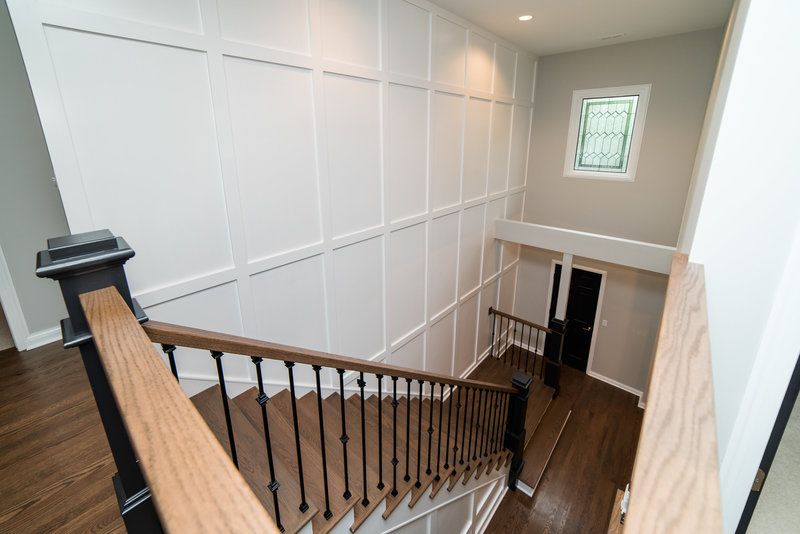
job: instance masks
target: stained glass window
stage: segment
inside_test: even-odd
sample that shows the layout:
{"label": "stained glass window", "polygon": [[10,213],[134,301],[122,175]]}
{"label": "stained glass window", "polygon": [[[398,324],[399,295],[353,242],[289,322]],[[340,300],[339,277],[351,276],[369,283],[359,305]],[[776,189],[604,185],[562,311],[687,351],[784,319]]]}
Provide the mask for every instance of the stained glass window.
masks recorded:
{"label": "stained glass window", "polygon": [[582,102],[577,149],[573,170],[624,173],[627,169],[639,95],[596,98],[584,98]]}
{"label": "stained glass window", "polygon": [[564,164],[563,177],[633,182],[635,179],[651,88],[650,84],[573,90],[572,101]]}

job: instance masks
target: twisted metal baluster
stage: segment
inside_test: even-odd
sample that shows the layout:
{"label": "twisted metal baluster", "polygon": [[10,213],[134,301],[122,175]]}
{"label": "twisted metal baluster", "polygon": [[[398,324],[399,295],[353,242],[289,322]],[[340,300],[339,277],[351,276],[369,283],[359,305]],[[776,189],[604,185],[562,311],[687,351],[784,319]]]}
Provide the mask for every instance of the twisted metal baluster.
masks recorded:
{"label": "twisted metal baluster", "polygon": [[320,434],[320,442],[323,478],[324,487],[325,509],[323,516],[326,520],[330,519],[333,515],[330,509],[329,491],[325,443],[324,436],[324,420],[322,403],[321,384],[320,375],[321,365],[311,365],[315,375],[317,394],[318,414]]}
{"label": "twisted metal baluster", "polygon": [[276,525],[282,533],[285,530],[281,522],[277,491],[280,485],[275,478],[275,474],[268,417],[266,406],[269,399],[264,390],[261,366],[262,358],[258,357],[251,357],[251,361],[255,364],[256,369],[259,395],[255,398],[261,408],[262,418],[262,426],[264,430],[264,434],[267,453],[270,480],[268,488],[272,492]]}
{"label": "twisted metal baluster", "polygon": [[[467,409],[469,405],[469,392],[471,388],[467,387],[465,389],[465,399],[464,404],[465,412],[464,421],[462,426],[461,449],[461,454],[459,464],[463,465],[464,463],[465,441],[465,437],[467,429]],[[474,391],[473,396],[474,398]]]}
{"label": "twisted metal baluster", "polygon": [[[525,371],[523,372],[527,373],[528,371],[527,372],[528,363],[530,355],[530,346],[532,330],[532,327],[528,326],[528,338],[526,352],[526,358]],[[535,363],[535,350],[534,352],[534,365]]]}
{"label": "twisted metal baluster", "polygon": [[[475,425],[475,397],[477,392],[477,388],[473,388],[472,400],[470,420],[470,429],[468,443],[467,459],[469,460],[470,456],[472,452],[472,443],[473,429]],[[469,471],[470,467],[469,462],[465,470]]]}
{"label": "twisted metal baluster", "polygon": [[435,480],[438,481],[440,480],[440,474],[441,444],[442,422],[443,402],[444,384],[440,382],[440,396],[439,419],[438,427],[437,450],[437,454],[436,473]]}
{"label": "twisted metal baluster", "polygon": [[233,430],[228,398],[226,388],[223,369],[221,360],[223,353],[219,351],[210,351],[212,357],[215,361],[220,386],[220,390],[229,440],[231,456],[232,461],[238,470],[238,461]]}
{"label": "twisted metal baluster", "polygon": [[337,369],[337,373],[339,374],[340,396],[341,422],[342,434],[340,438],[339,438],[342,443],[343,449],[344,477],[345,483],[345,490],[342,497],[347,501],[352,495],[349,489],[348,457],[347,450],[347,444],[349,440],[346,430],[346,414],[344,390],[344,382],[343,377],[344,373],[344,369]]}
{"label": "twisted metal baluster", "polygon": [[426,475],[430,475],[432,473],[431,466],[432,438],[434,430],[432,426],[434,403],[435,386],[435,382],[430,382],[431,388],[431,398],[429,420],[429,425],[427,429],[428,437],[427,464]]}
{"label": "twisted metal baluster", "polygon": [[382,391],[381,391],[383,375],[375,374],[378,382],[378,455],[379,477],[379,482],[377,487],[380,491],[385,487],[383,480],[383,470],[382,447]]}
{"label": "twisted metal baluster", "polygon": [[369,505],[368,495],[366,459],[365,415],[365,404],[364,390],[366,383],[364,380],[364,373],[361,371],[359,380],[357,382],[360,392],[361,420],[362,455],[363,490],[364,494],[361,503],[365,507]]}
{"label": "twisted metal baluster", "polygon": [[290,388],[290,392],[293,420],[295,438],[296,452],[298,463],[298,474],[301,496],[301,502],[299,509],[303,512],[307,511],[309,508],[306,498],[304,484],[301,447],[300,441],[298,420],[296,402],[296,396],[293,372],[294,362],[286,361],[284,363],[287,368],[288,372]]}
{"label": "twisted metal baluster", "polygon": [[423,380],[418,380],[419,386],[419,397],[418,420],[418,437],[417,460],[417,466],[415,487],[419,488],[421,486],[420,477],[421,453],[421,435],[422,413],[423,391]]}
{"label": "twisted metal baluster", "polygon": [[448,416],[447,431],[445,448],[446,454],[445,462],[444,467],[445,470],[449,469],[449,462],[450,440],[451,421],[452,417],[453,393],[453,386],[452,383],[449,387],[449,393]]}
{"label": "twisted metal baluster", "polygon": [[392,379],[393,385],[393,399],[392,403],[393,415],[393,456],[391,461],[393,468],[393,484],[391,494],[394,498],[398,494],[397,487],[397,467],[398,463],[397,454],[397,408],[398,404],[397,397],[397,383],[398,377],[393,375]]}
{"label": "twisted metal baluster", "polygon": [[410,481],[409,467],[410,433],[410,422],[411,400],[411,386],[412,378],[406,378],[407,386],[407,401],[406,441],[405,453],[406,466],[404,480],[406,482]]}
{"label": "twisted metal baluster", "polygon": [[491,335],[490,352],[489,357],[494,357],[494,344],[495,332],[496,320],[497,316],[493,312],[492,308],[490,306],[489,313],[492,317],[492,328]]}

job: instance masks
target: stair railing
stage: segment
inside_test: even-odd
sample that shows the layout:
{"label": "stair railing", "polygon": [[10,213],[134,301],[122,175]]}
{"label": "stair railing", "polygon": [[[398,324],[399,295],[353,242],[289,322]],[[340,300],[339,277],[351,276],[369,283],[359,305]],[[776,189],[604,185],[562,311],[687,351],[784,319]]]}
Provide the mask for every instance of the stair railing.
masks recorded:
{"label": "stair railing", "polygon": [[490,307],[488,311],[492,326],[491,331],[490,356],[502,360],[507,364],[518,369],[524,373],[544,379],[544,384],[555,389],[554,398],[560,392],[560,372],[566,323],[557,319],[551,319],[549,328],[537,324]]}
{"label": "stair railing", "polygon": [[[58,279],[70,318],[61,321],[65,347],[79,346],[118,470],[113,481],[128,532],[195,531],[222,520],[219,531],[255,531],[254,527],[284,531],[281,510],[295,506],[308,522],[315,511],[307,503],[294,371],[296,365],[310,365],[315,375],[324,493],[324,521],[332,520],[329,490],[320,371],[326,367],[338,373],[341,402],[341,440],[344,465],[348,466],[348,428],[345,416],[345,370],[358,373],[361,427],[361,496],[352,494],[346,466],[343,500],[357,498],[366,510],[373,496],[373,507],[385,497],[398,495],[398,487],[406,490],[457,476],[496,460],[500,466],[509,453],[520,460],[524,441],[525,404],[531,380],[518,372],[511,387],[427,372],[149,320],[130,293],[122,264],[135,254],[122,239],[105,230],[48,240],[48,248],[37,256],[37,276]],[[255,496],[239,473],[236,439],[226,388],[223,359],[249,357],[256,370],[258,395],[254,398],[261,412],[272,499]],[[287,370],[296,453],[296,473],[300,490],[299,502],[280,502],[272,445],[262,364],[265,359],[283,362]],[[228,451],[217,440],[179,387],[180,373],[175,356],[178,346],[204,350],[215,360],[226,430]],[[392,379],[392,487],[383,478],[383,377]],[[412,464],[406,446],[405,477],[397,478],[397,411],[405,399],[406,443],[416,440],[415,480],[410,475]],[[365,387],[374,376],[379,398],[377,450],[366,448]],[[448,391],[448,430],[455,400],[455,433],[441,436],[445,386]],[[378,453],[379,480],[367,480],[367,455]],[[434,438],[434,396],[439,385],[439,431]],[[418,418],[416,435],[411,435],[410,420],[415,400]],[[397,382],[401,378],[408,384],[405,398],[398,401]],[[150,342],[159,343],[170,366],[166,367]],[[427,458],[422,458],[422,432],[427,432]],[[517,471],[513,462],[508,484],[514,488]],[[444,471],[440,468],[441,446],[445,447]],[[423,400],[431,402],[427,415],[423,415]],[[435,472],[431,456],[435,446],[437,451]],[[456,465],[460,429],[461,457]],[[412,381],[418,384],[418,394],[412,394]],[[429,399],[425,399],[424,385],[428,384]],[[228,454],[231,462],[221,461]]]}

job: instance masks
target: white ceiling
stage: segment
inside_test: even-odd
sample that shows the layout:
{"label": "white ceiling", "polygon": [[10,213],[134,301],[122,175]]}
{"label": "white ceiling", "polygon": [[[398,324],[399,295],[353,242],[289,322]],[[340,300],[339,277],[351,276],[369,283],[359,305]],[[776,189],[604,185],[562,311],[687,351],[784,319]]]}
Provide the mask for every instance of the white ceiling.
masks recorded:
{"label": "white ceiling", "polygon": [[[723,26],[727,20],[734,0],[433,0],[440,6],[539,56],[603,46]],[[524,14],[534,15],[533,21],[521,22],[517,18]],[[604,40],[600,38],[621,33],[625,36]]]}

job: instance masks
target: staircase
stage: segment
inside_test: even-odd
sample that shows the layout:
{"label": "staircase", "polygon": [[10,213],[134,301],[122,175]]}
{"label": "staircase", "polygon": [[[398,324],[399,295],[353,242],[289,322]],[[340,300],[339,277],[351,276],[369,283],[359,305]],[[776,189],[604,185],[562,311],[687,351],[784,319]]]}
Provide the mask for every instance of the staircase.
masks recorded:
{"label": "staircase", "polygon": [[[567,401],[558,394],[564,324],[555,320],[552,330],[490,308],[492,329],[488,355],[466,379],[148,320],[129,292],[122,265],[134,253],[123,240],[102,230],[55,241],[37,257],[37,275],[59,279],[70,318],[63,321],[64,346],[79,346],[118,471],[114,485],[128,532],[212,530],[238,532],[257,530],[314,533],[392,530],[472,492],[473,508],[483,514],[473,531],[480,532],[502,496],[501,479],[511,488],[534,492],[571,411]],[[193,348],[192,357],[204,352],[215,361],[217,381],[188,400],[181,389],[175,351]],[[229,399],[223,361],[248,357],[255,369],[254,386]],[[297,366],[313,370],[314,384],[294,380]],[[152,344],[161,344],[166,369]],[[265,388],[265,372],[273,385]]]}
{"label": "staircase", "polygon": [[[321,398],[312,390],[296,400],[305,496],[303,501],[297,476],[298,466],[290,390],[285,389],[268,399],[266,409],[270,432],[275,479],[280,480],[281,503],[307,503],[309,508],[302,512],[299,506],[279,506],[279,525],[287,532],[301,532],[310,525],[315,534],[329,533],[343,520],[349,520],[348,529],[354,533],[377,508],[387,520],[407,495],[411,494],[408,506],[413,507],[423,496],[432,499],[444,488],[449,492],[471,480],[479,480],[508,467],[512,452],[500,446],[499,430],[492,427],[500,421],[490,413],[501,409],[500,405],[479,396],[474,415],[472,402],[464,402],[464,413],[456,408],[460,394],[472,399],[465,388],[442,388],[435,384],[431,402],[430,384],[425,384],[422,405],[413,390],[409,404],[406,387],[397,398],[396,454],[395,448],[393,393],[384,391],[379,411],[379,397],[374,394],[364,397],[364,430],[366,453],[362,459],[361,396],[357,391],[343,397],[335,391]],[[517,486],[530,496],[539,482],[571,411],[564,397],[553,399],[555,390],[536,378],[527,402],[524,464]],[[277,516],[269,487],[270,475],[265,457],[265,442],[258,388],[253,387],[233,398],[228,404],[240,472],[273,518]],[[192,397],[192,401],[220,443],[230,455],[230,444],[220,385],[215,385]],[[504,353],[495,358],[486,358],[471,375],[470,379],[506,385],[518,369],[503,361],[509,358]],[[350,455],[345,469],[341,438],[342,406],[344,411]],[[320,436],[319,408],[323,414],[324,441]],[[398,458],[398,471],[395,479],[392,458]],[[464,416],[470,423],[467,428],[476,432],[463,432]],[[382,447],[376,446],[381,424]],[[455,415],[460,414],[457,430]],[[479,431],[488,424],[487,433]],[[327,496],[324,482],[327,475]]]}

